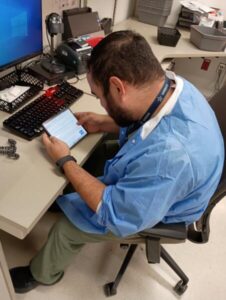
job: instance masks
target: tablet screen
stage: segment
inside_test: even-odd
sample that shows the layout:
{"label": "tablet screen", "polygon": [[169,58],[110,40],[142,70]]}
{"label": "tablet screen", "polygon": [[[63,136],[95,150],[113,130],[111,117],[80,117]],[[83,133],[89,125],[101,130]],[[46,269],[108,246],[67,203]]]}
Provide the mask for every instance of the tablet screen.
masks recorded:
{"label": "tablet screen", "polygon": [[43,126],[47,132],[50,136],[54,136],[63,141],[71,148],[73,146],[87,134],[86,130],[80,125],[77,124],[77,120],[73,113],[68,109],[61,112],[57,115],[51,118],[43,123]]}

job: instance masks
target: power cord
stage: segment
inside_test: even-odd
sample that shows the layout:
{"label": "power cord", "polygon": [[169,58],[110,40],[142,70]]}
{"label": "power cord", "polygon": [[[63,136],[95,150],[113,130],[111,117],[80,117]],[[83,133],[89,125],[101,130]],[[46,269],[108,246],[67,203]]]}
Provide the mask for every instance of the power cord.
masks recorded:
{"label": "power cord", "polygon": [[225,78],[225,69],[222,69],[218,67],[217,72],[217,78],[215,83],[214,92],[215,93],[219,91],[222,85]]}

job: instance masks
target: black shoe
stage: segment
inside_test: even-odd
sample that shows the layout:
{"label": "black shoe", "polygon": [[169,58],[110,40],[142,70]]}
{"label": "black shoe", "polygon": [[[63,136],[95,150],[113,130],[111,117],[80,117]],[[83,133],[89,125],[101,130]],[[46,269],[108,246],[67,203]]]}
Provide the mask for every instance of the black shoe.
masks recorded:
{"label": "black shoe", "polygon": [[10,269],[10,274],[13,285],[16,293],[25,293],[37,287],[37,286],[41,284],[35,280],[32,275],[30,270],[29,266],[26,266],[22,267],[18,267]]}

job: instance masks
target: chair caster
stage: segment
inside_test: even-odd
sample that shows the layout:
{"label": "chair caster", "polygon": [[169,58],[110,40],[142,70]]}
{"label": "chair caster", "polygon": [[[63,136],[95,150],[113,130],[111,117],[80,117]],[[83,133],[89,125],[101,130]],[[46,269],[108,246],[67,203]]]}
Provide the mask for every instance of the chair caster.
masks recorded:
{"label": "chair caster", "polygon": [[178,295],[182,295],[186,290],[188,286],[186,285],[188,284],[184,284],[183,280],[180,280],[176,285],[174,288],[174,290]]}
{"label": "chair caster", "polygon": [[114,288],[114,282],[111,282],[104,285],[104,292],[107,298],[108,297],[113,296],[117,294],[117,290],[118,289]]}

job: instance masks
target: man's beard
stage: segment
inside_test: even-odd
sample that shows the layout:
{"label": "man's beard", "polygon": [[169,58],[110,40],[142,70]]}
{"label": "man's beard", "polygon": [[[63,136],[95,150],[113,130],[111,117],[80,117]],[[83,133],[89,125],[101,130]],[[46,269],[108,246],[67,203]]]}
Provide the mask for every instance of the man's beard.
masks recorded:
{"label": "man's beard", "polygon": [[123,111],[119,106],[117,106],[114,100],[114,99],[110,93],[110,91],[106,97],[105,97],[107,101],[107,111],[110,117],[112,117],[112,118],[118,126],[123,127],[127,127],[132,124],[132,123],[136,121],[132,118],[131,113]]}

